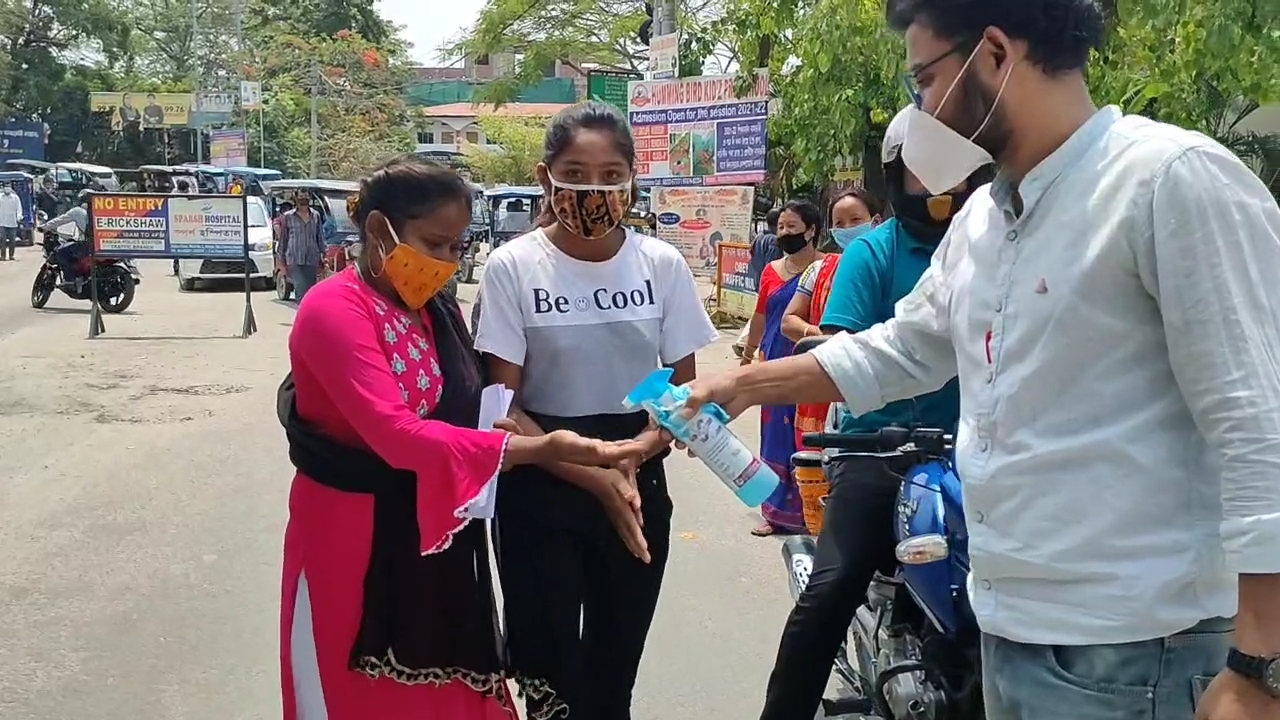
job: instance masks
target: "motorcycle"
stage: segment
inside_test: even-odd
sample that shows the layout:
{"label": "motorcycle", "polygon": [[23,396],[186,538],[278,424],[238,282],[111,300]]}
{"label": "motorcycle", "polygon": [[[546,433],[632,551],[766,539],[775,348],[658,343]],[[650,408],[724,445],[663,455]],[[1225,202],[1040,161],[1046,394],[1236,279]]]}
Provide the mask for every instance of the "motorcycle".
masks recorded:
{"label": "motorcycle", "polygon": [[[983,720],[979,633],[966,591],[970,568],[961,486],[952,461],[953,437],[938,429],[890,427],[864,434],[830,432],[804,433],[801,440],[806,447],[821,449],[824,471],[834,462],[857,462],[865,474],[898,486],[895,523],[897,571],[891,578],[877,574],[854,618],[833,668],[841,686],[839,697],[823,699],[823,717],[864,716],[886,720]],[[816,541],[812,536],[792,536],[782,544],[792,597],[798,600],[813,570]],[[813,451],[801,451],[796,455],[812,457]]]}
{"label": "motorcycle", "polygon": [[[96,269],[98,305],[103,312],[115,314],[124,312],[133,302],[136,285],[128,261],[112,258],[98,258],[84,257],[77,260],[76,269],[78,276],[88,278]],[[41,242],[44,260],[33,283],[31,294],[31,306],[38,309],[44,308],[55,289],[60,289],[69,297],[75,300],[92,300],[93,284],[87,281],[76,287],[73,283],[74,278],[63,278],[61,268],[56,259],[56,252],[62,242],[57,234],[43,233]]]}

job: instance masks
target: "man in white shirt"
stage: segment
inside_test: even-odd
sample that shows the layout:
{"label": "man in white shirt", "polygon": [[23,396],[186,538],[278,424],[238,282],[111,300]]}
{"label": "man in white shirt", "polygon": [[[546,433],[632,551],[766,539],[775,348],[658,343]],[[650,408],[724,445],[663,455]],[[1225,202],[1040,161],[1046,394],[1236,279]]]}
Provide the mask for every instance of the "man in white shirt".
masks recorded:
{"label": "man in white shirt", "polygon": [[889,0],[889,22],[906,33],[911,92],[918,108],[910,120],[902,157],[914,174],[935,193],[994,157],[1001,175],[967,202],[913,292],[897,304],[896,318],[856,335],[841,335],[807,355],[752,366],[692,383],[693,404],[717,401],[734,415],[749,406],[844,400],[856,415],[937,388],[958,373],[962,400],[955,462],[964,487],[972,567],[970,598],[983,633],[984,692],[988,720],[1280,720],[1280,286],[1268,272],[1280,267],[1280,209],[1256,175],[1209,137],[1093,105],[1082,74],[1090,50],[1102,37],[1102,17],[1092,0]]}
{"label": "man in white shirt", "polygon": [[23,214],[22,201],[9,184],[0,186],[0,260],[14,260],[18,230]]}

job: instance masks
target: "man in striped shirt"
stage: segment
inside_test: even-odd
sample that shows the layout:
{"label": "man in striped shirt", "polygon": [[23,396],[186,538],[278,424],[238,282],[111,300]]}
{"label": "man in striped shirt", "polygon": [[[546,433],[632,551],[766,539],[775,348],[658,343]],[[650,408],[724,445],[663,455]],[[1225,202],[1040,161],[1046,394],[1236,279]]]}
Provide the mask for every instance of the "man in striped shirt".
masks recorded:
{"label": "man in striped shirt", "polygon": [[300,303],[308,290],[316,284],[324,252],[324,241],[321,219],[310,206],[310,196],[303,191],[295,195],[295,208],[284,215],[281,221],[281,232],[276,248],[276,262],[285,269],[288,278],[293,286],[296,299]]}

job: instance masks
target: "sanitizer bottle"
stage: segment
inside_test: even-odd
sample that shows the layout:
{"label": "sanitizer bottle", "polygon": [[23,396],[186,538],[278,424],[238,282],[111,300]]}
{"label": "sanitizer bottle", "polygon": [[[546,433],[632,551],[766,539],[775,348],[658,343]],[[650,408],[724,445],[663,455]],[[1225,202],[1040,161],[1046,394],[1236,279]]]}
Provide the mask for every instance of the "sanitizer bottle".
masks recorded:
{"label": "sanitizer bottle", "polygon": [[757,507],[772,494],[779,484],[779,478],[772,468],[753,453],[726,427],[729,419],[724,410],[716,404],[705,404],[692,418],[685,418],[681,412],[689,394],[688,388],[675,386],[671,383],[672,369],[664,368],[651,373],[623,401],[624,407],[630,410],[642,408],[707,466],[749,507]]}

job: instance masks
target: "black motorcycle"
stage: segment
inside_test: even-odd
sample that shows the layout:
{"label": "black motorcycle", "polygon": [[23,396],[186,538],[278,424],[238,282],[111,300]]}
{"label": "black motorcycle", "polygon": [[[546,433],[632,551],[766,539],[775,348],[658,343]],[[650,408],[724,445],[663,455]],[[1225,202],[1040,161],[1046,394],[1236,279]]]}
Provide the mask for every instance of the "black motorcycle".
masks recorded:
{"label": "black motorcycle", "polygon": [[115,314],[124,312],[134,300],[136,283],[127,261],[114,258],[80,258],[77,262],[77,272],[85,280],[77,286],[72,278],[63,278],[62,270],[57,261],[56,252],[62,241],[55,233],[43,233],[42,246],[44,261],[33,283],[31,294],[31,306],[39,310],[46,305],[55,290],[60,289],[69,297],[75,300],[92,300],[93,284],[89,280],[91,269],[96,268],[97,303],[103,312]]}

